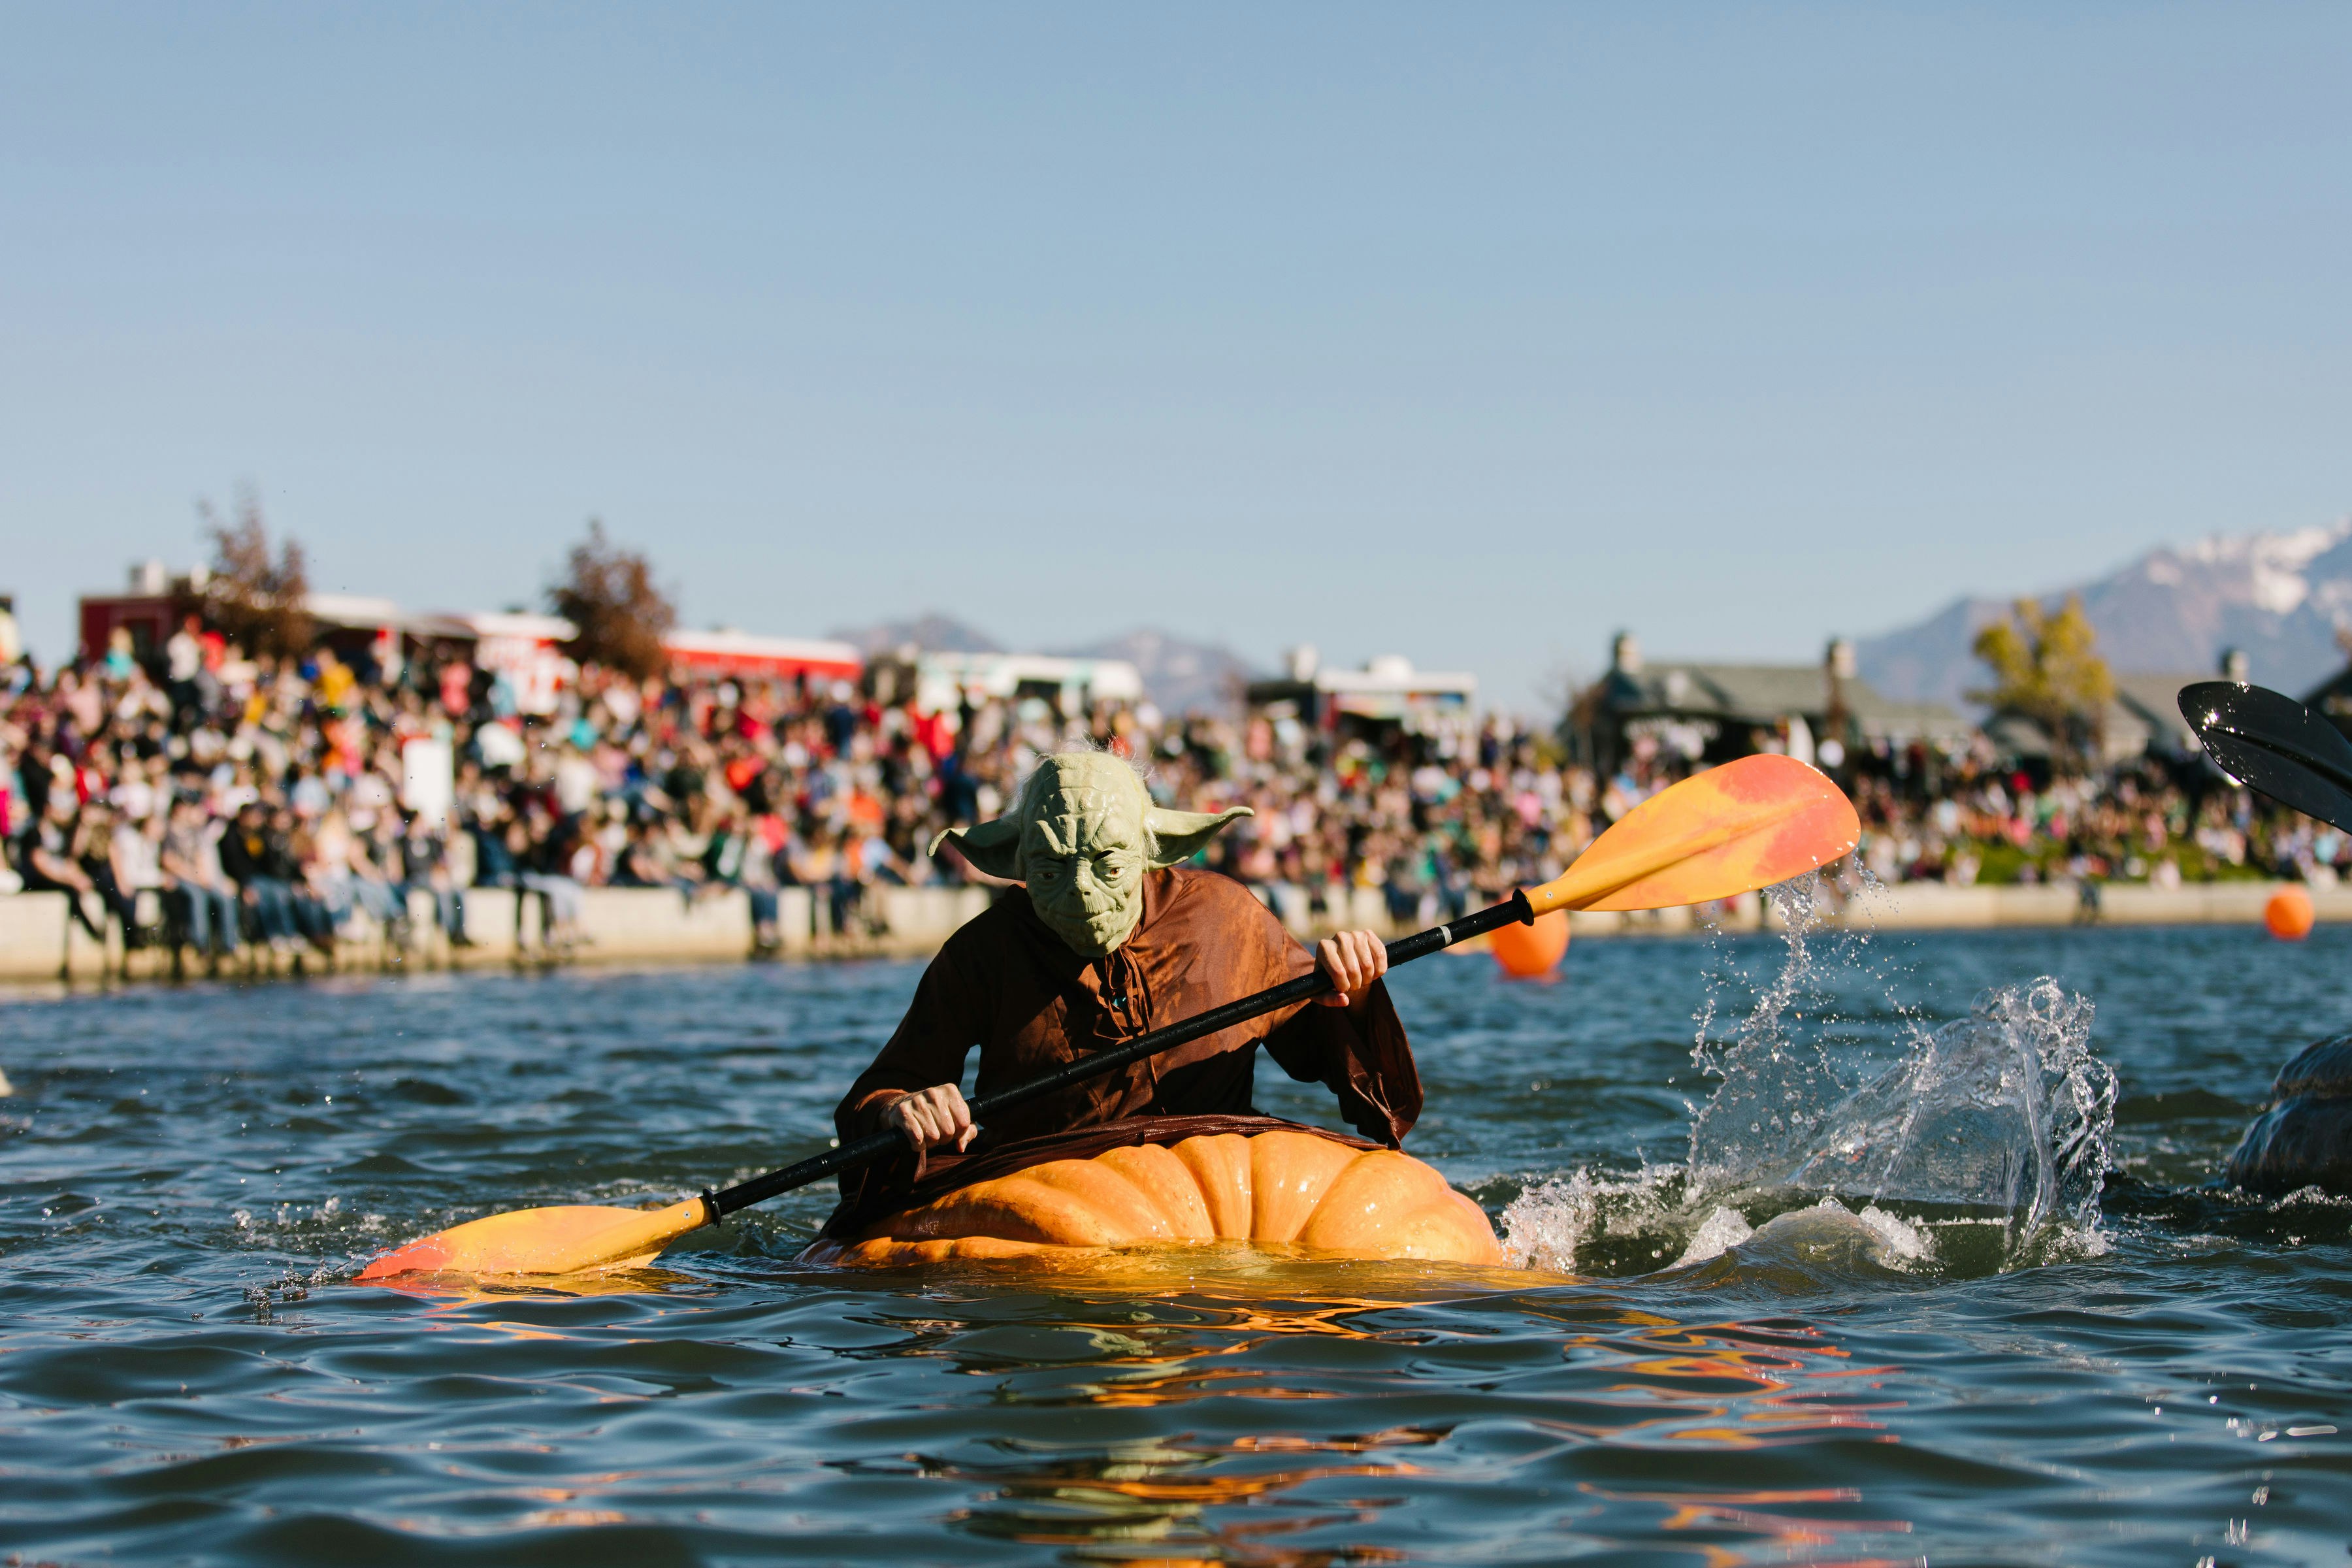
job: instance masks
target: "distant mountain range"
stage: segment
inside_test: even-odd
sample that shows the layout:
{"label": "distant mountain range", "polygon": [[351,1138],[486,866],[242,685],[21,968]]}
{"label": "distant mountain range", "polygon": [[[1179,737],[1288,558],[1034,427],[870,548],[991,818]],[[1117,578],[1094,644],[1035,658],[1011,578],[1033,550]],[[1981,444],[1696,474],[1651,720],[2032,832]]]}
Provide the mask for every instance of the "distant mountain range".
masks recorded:
{"label": "distant mountain range", "polygon": [[945,615],[930,613],[910,619],[882,622],[864,627],[834,629],[827,636],[852,644],[866,658],[907,647],[931,652],[1004,652],[1003,647],[989,635]]}
{"label": "distant mountain range", "polygon": [[[2097,649],[2117,673],[2210,675],[2226,647],[2246,652],[2254,681],[2297,696],[2345,666],[2346,655],[2336,637],[2339,626],[2352,626],[2352,517],[2331,525],[2284,532],[2212,538],[2184,548],[2158,547],[2109,575],[2040,596],[2053,608],[2078,592],[2097,633]],[[1984,684],[1988,674],[1969,650],[1977,631],[2010,613],[2008,601],[1962,597],[1916,625],[1856,641],[1860,672],[1885,696],[1966,705],[1965,692]]]}
{"label": "distant mountain range", "polygon": [[[1223,711],[1236,708],[1240,685],[1258,672],[1224,645],[1194,641],[1158,628],[1142,627],[1081,646],[1042,650],[1072,657],[1121,658],[1136,665],[1152,701],[1167,712]],[[1003,652],[1005,646],[989,634],[945,615],[930,613],[910,619],[835,630],[829,634],[868,655],[909,646],[927,651],[961,652]]]}
{"label": "distant mountain range", "polygon": [[1082,657],[1121,658],[1137,665],[1153,702],[1169,713],[1239,711],[1242,686],[1260,673],[1224,645],[1194,641],[1158,628],[1142,627],[1077,647],[1057,650]]}

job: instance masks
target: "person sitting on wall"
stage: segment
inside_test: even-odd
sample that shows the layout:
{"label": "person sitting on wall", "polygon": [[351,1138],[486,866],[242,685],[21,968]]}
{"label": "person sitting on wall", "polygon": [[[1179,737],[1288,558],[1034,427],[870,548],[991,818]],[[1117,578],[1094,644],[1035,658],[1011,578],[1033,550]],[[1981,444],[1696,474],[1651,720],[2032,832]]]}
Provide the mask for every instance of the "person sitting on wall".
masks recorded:
{"label": "person sitting on wall", "polygon": [[247,800],[221,838],[217,850],[226,875],[235,882],[256,939],[277,951],[292,952],[304,931],[297,915],[297,898],[291,862],[268,806],[259,800]]}
{"label": "person sitting on wall", "polygon": [[76,798],[70,789],[52,787],[37,821],[27,835],[21,868],[26,892],[56,891],[67,894],[69,914],[95,941],[105,942],[105,932],[91,907],[103,908],[95,879],[83,865],[78,850],[83,838]]}
{"label": "person sitting on wall", "polygon": [[238,942],[237,894],[221,865],[219,845],[226,825],[212,820],[200,798],[184,795],[173,800],[161,854],[161,864],[181,930],[189,944],[215,963],[235,954]]}

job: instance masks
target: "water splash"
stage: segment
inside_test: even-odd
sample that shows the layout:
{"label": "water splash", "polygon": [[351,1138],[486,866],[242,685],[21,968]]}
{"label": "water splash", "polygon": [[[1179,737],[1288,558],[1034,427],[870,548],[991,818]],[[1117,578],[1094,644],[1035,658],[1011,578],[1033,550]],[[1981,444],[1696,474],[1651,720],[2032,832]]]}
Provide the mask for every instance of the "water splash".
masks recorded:
{"label": "water splash", "polygon": [[1738,1211],[1727,1205],[1717,1205],[1700,1226],[1675,1266],[1685,1267],[1714,1258],[1727,1250],[1749,1240],[1754,1236],[1754,1229]]}
{"label": "water splash", "polygon": [[[1816,873],[1768,889],[1769,905],[1782,931],[1779,965],[1760,977],[1749,972],[1719,931],[1714,937],[1706,998],[1697,1017],[1692,1058],[1703,1075],[1718,1080],[1715,1094],[1692,1118],[1688,1164],[1697,1173],[1735,1172],[1782,1163],[1814,1146],[1822,1112],[1866,1081],[1889,1048],[1914,1047],[1926,1032],[1916,1012],[1897,998],[1896,986],[1910,976],[1884,957],[1871,925],[1831,926],[1829,907],[1837,890]],[[1882,1018],[1854,1016],[1864,997]],[[1864,883],[1865,899],[1877,885]]]}
{"label": "water splash", "polygon": [[2044,976],[2026,985],[1997,989],[1978,997],[1969,1016],[1936,1030],[1905,1060],[1821,1115],[1811,1148],[1792,1162],[1738,1173],[1743,1184],[1759,1184],[1969,1210],[2004,1218],[2018,1240],[2052,1226],[2095,1229],[2100,1192],[2107,1167],[2116,1086],[2113,1073],[2089,1048],[2093,1005]]}
{"label": "water splash", "polygon": [[1616,1178],[1583,1171],[1533,1185],[1503,1212],[1507,1249],[1536,1268],[1623,1273],[1703,1262],[1746,1245],[1769,1219],[1811,1205],[1873,1233],[1890,1268],[1930,1265],[1974,1273],[2102,1249],[2098,1207],[2115,1113],[2116,1079],[2091,1049],[2092,1005],[2047,977],[1984,993],[1966,1017],[1932,1029],[1895,993],[1907,975],[1881,953],[1870,927],[1829,929],[1824,910],[1834,891],[1812,876],[1769,891],[1784,936],[1777,969],[1751,975],[1720,942],[1692,1055],[1717,1089],[1693,1114],[1688,1161]]}
{"label": "water splash", "polygon": [[1833,1197],[1824,1197],[1810,1207],[1783,1212],[1759,1229],[1749,1226],[1737,1210],[1720,1205],[1711,1213],[1675,1267],[1681,1268],[1710,1261],[1735,1248],[1752,1247],[1761,1249],[1809,1231],[1815,1239],[1826,1233],[1864,1250],[1871,1264],[1901,1272],[1931,1260],[1936,1253],[1932,1232],[1871,1205],[1856,1215]]}
{"label": "water splash", "polygon": [[1622,1261],[1622,1271],[1645,1271],[1671,1259],[1683,1246],[1682,1167],[1645,1165],[1640,1172],[1622,1177],[1596,1176],[1586,1168],[1532,1185],[1507,1205],[1503,1212],[1504,1247],[1508,1258],[1526,1267],[1557,1272],[1590,1272]]}

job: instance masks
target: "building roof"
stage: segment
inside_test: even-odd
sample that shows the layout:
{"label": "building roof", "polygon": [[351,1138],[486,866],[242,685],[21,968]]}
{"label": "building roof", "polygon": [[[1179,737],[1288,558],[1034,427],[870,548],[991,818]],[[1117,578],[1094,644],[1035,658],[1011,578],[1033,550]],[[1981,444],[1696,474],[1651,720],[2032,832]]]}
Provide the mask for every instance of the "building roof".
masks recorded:
{"label": "building roof", "polygon": [[2352,719],[2352,662],[2303,695],[2300,700],[2307,706],[2328,716],[2340,726]]}
{"label": "building roof", "polygon": [[[2194,755],[2201,749],[2193,731],[2179,713],[2176,700],[2181,687],[2209,678],[2199,674],[2139,674],[2114,676],[2115,692],[2101,714],[2100,753],[2107,764],[2125,763],[2150,754],[2178,758]],[[2021,758],[2051,756],[2055,749],[2043,724],[2014,710],[2000,710],[1988,718],[1983,731],[2001,754]]]}
{"label": "building roof", "polygon": [[2193,731],[2179,710],[2177,700],[2180,688],[2212,677],[2201,674],[2137,674],[2114,676],[2115,697],[2106,715],[2110,755],[2118,754],[2126,738],[2116,734],[2118,728],[2138,731],[2141,743],[2130,748],[2131,754],[2149,751],[2178,756],[2190,755],[2201,749]]}
{"label": "building roof", "polygon": [[[1830,681],[1823,666],[1663,662],[1645,665],[1635,672],[1613,668],[1604,678],[1603,702],[1620,717],[1666,716],[1764,727],[1796,715],[1817,726],[1830,707]],[[1882,696],[1866,680],[1850,677],[1840,682],[1844,708],[1867,737],[1897,741],[1953,738],[1968,734],[1971,727],[1961,714],[1939,703],[1902,701]]]}
{"label": "building roof", "polygon": [[415,634],[467,638],[506,637],[527,641],[566,642],[578,636],[578,629],[569,619],[527,612],[430,612],[412,617],[408,625]]}
{"label": "building roof", "polygon": [[1385,655],[1372,658],[1360,669],[1323,667],[1309,655],[1285,676],[1248,682],[1244,699],[1253,708],[1268,709],[1285,703],[1300,705],[1318,715],[1349,714],[1360,719],[1403,721],[1409,726],[1468,715],[1475,697],[1478,681],[1470,672],[1420,671],[1403,656]]}
{"label": "building roof", "polygon": [[1145,693],[1140,673],[1132,662],[1118,658],[936,650],[921,653],[916,660],[920,680],[927,686],[942,689],[961,689],[976,696],[1010,697],[1023,685],[1048,685],[1082,691],[1093,700],[1140,700]]}
{"label": "building roof", "polygon": [[1468,701],[1475,697],[1478,682],[1474,673],[1418,670],[1405,657],[1390,655],[1373,658],[1359,670],[1317,666],[1307,672],[1250,682],[1250,691],[1286,695],[1313,692],[1399,699],[1433,698]]}
{"label": "building roof", "polygon": [[703,631],[675,630],[664,636],[663,646],[676,662],[754,669],[798,670],[803,668],[853,677],[863,668],[863,656],[850,644],[837,640],[769,637],[724,628]]}
{"label": "building roof", "polygon": [[2017,759],[2048,758],[2053,755],[2055,749],[2048,731],[2038,721],[2013,711],[1999,711],[1990,716],[1983,726],[1983,732],[2000,756]]}
{"label": "building roof", "polygon": [[328,626],[367,628],[396,628],[404,626],[405,618],[396,603],[385,597],[327,592],[311,592],[305,596],[304,609],[316,621]]}

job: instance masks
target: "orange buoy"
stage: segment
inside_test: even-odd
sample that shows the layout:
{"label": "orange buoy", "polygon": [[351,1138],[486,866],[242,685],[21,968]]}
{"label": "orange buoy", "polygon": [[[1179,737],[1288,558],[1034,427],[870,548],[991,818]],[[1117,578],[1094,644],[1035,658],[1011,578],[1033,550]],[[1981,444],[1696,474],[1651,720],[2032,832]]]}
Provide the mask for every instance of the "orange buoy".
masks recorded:
{"label": "orange buoy", "polygon": [[1514,923],[1498,928],[1489,934],[1490,950],[1505,972],[1515,978],[1536,978],[1549,974],[1558,965],[1570,943],[1568,911],[1561,910],[1538,917],[1532,925]]}
{"label": "orange buoy", "polygon": [[2263,909],[2263,922],[2273,937],[2284,941],[2302,941],[2309,935],[2315,922],[2315,910],[2310,895],[2303,887],[2291,885],[2280,889],[2270,897]]}

